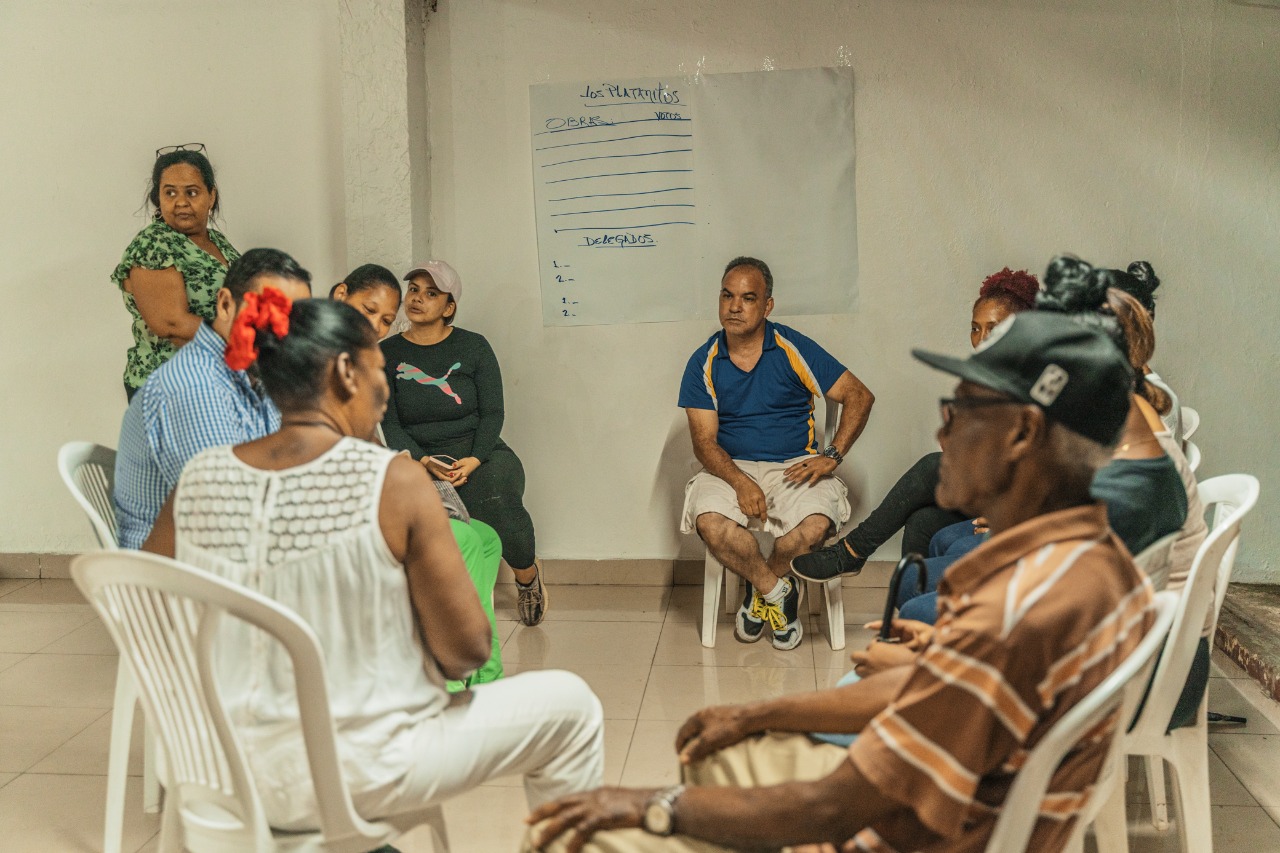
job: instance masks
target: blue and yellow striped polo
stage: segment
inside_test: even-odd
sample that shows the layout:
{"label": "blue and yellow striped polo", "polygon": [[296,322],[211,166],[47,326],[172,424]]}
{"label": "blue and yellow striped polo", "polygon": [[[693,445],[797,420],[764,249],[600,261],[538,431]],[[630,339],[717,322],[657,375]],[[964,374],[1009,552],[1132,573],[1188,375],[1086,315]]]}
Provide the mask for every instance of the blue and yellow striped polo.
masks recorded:
{"label": "blue and yellow striped polo", "polygon": [[814,415],[815,397],[826,393],[847,369],[811,339],[786,326],[766,321],[762,357],[750,372],[743,371],[730,361],[726,336],[723,329],[710,337],[689,359],[681,384],[678,405],[684,408],[711,409],[719,413],[718,443],[732,458],[751,461],[781,461],[820,451]]}

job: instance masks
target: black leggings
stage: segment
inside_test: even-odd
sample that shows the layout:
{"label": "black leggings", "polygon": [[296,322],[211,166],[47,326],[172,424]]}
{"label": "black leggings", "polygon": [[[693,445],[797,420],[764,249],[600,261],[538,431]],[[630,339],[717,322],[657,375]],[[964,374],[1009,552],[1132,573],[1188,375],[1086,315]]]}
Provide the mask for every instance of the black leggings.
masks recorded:
{"label": "black leggings", "polygon": [[927,554],[930,539],[938,530],[967,518],[964,514],[939,508],[935,503],[935,491],[938,481],[941,452],[934,452],[924,456],[902,475],[875,509],[845,537],[845,541],[860,557],[868,558],[900,529],[904,530],[902,545],[902,554],[912,553]]}
{"label": "black leggings", "polygon": [[502,558],[514,569],[526,569],[533,565],[536,555],[533,522],[522,501],[525,484],[525,473],[521,462],[511,449],[501,443],[457,491],[471,516],[493,527],[502,540]]}

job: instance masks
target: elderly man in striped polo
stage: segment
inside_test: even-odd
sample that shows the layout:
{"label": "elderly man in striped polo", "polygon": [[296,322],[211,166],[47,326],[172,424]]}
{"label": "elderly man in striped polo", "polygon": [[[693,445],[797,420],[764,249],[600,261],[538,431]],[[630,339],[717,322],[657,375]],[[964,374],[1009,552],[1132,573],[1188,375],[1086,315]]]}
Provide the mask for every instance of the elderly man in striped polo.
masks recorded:
{"label": "elderly man in striped polo", "polygon": [[[1127,416],[1133,377],[1125,358],[1105,335],[1057,315],[1028,312],[1009,318],[976,353],[964,360],[916,351],[917,358],[960,379],[952,397],[941,401],[943,446],[938,503],[989,520],[991,539],[949,568],[940,585],[940,619],[932,630],[918,623],[911,638],[920,650],[903,664],[843,687],[740,706],[703,709],[684,724],[676,740],[686,784],[660,790],[601,789],[545,805],[531,815],[527,848],[609,853],[784,848],[858,851],[975,853],[984,849],[1012,777],[1038,739],[1129,655],[1153,622],[1152,589],[1088,492],[1095,470],[1105,462]],[[1029,850],[1060,851],[1100,769],[1111,731],[1074,749],[1053,778]],[[861,732],[848,749],[813,740],[807,732]]]}

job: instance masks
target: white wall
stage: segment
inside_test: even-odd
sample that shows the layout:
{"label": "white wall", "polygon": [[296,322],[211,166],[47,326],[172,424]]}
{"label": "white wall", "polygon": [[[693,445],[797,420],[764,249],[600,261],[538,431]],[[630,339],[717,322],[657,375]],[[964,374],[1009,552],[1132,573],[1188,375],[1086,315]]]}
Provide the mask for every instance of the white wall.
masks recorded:
{"label": "white wall", "polygon": [[91,545],[88,527],[56,478],[54,462],[58,446],[75,437],[115,446],[125,399],[121,381],[130,319],[109,276],[132,235],[145,223],[141,207],[156,147],[199,140],[206,144],[221,183],[225,232],[238,249],[269,245],[291,252],[326,287],[346,272],[337,4],[324,0],[230,0],[214,4],[184,0],[133,0],[123,3],[6,0],[0,4],[0,88],[5,115],[0,124],[0,187],[0,280],[5,300],[0,325],[5,367],[0,378],[0,552],[71,552]]}
{"label": "white wall", "polygon": [[[1156,365],[1203,414],[1204,474],[1248,469],[1264,479],[1264,502],[1248,531],[1241,575],[1278,580],[1280,453],[1269,438],[1269,379],[1280,374],[1276,272],[1280,267],[1280,13],[1208,0],[1126,0],[1047,4],[1030,0],[804,0],[661,0],[603,5],[563,0],[443,0],[429,18],[425,48],[432,193],[430,234],[414,229],[413,252],[427,245],[459,268],[468,287],[460,323],[489,335],[505,368],[509,417],[505,436],[525,460],[541,552],[550,557],[663,557],[700,552],[674,532],[683,480],[694,467],[675,393],[684,359],[713,327],[686,323],[545,330],[541,327],[528,141],[528,84],[555,80],[852,64],[856,79],[861,307],[854,316],[786,318],[786,281],[777,282],[778,315],[829,345],[879,396],[872,422],[844,470],[870,501],[878,499],[907,464],[930,447],[943,380],[908,359],[912,345],[964,351],[967,310],[981,276],[1006,264],[1037,269],[1062,249],[1111,265],[1148,257],[1164,277]],[[348,232],[377,243],[344,196],[362,182],[343,175],[351,85],[340,77],[344,20],[359,17],[356,35],[387,47],[403,24],[385,0],[373,7],[334,0],[94,3],[11,0],[0,5],[1,158],[0,273],[7,301],[0,328],[6,359],[0,466],[0,552],[74,550],[90,544],[85,526],[51,474],[57,445],[75,436],[114,444],[124,398],[118,380],[128,336],[125,311],[106,276],[134,230],[152,148],[197,139],[209,145],[225,191],[227,232],[237,246],[276,245],[295,253],[326,284],[346,271]],[[395,70],[372,82],[373,114],[400,118]],[[717,283],[690,281],[712,300]]]}
{"label": "white wall", "polygon": [[[1150,258],[1164,278],[1156,365],[1201,413],[1205,474],[1248,469],[1261,477],[1268,494],[1246,537],[1241,576],[1277,579],[1280,454],[1271,438],[1268,380],[1280,370],[1277,340],[1280,198],[1280,12],[1203,0],[1135,0],[1064,3],[934,0],[769,2],[765,0],[659,0],[602,6],[567,0],[444,0],[428,21],[427,54],[433,170],[433,250],[457,265],[468,287],[459,322],[489,335],[504,366],[508,398],[507,438],[525,460],[542,552],[554,557],[649,557],[699,553],[674,533],[683,480],[693,465],[675,394],[684,360],[713,329],[701,322],[544,330],[540,322],[529,152],[528,85],[540,82],[851,64],[855,73],[861,306],[854,316],[792,318],[795,325],[823,342],[873,388],[879,398],[869,426],[844,469],[877,500],[909,462],[931,447],[936,398],[949,383],[908,359],[912,345],[964,351],[968,309],[982,276],[1007,264],[1040,271],[1052,255],[1065,249],[1110,266]],[[777,282],[777,315],[787,315],[787,282]],[[717,282],[689,281],[713,300]]]}

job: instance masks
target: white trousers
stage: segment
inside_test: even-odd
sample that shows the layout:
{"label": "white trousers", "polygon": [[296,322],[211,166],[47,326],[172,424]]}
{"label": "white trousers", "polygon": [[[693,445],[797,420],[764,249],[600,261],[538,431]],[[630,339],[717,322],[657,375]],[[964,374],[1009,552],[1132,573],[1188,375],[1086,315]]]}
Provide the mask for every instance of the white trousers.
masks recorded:
{"label": "white trousers", "polygon": [[354,798],[358,813],[371,818],[443,801],[499,776],[522,773],[529,808],[563,796],[600,787],[603,780],[603,713],[599,700],[580,676],[561,670],[525,672],[472,688],[469,702],[458,701],[421,726],[407,775],[390,790],[371,791]]}

